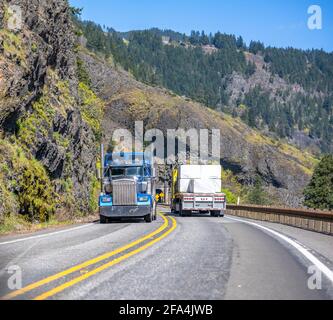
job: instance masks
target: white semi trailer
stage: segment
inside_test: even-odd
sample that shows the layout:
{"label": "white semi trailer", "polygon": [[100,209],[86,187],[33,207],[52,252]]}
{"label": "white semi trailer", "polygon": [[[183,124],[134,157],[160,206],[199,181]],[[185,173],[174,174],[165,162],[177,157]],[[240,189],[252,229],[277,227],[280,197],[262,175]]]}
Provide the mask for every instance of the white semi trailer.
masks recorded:
{"label": "white semi trailer", "polygon": [[222,173],[222,167],[219,165],[179,165],[173,169],[172,176],[172,186],[171,190],[172,194],[171,201],[171,211],[177,213],[183,216],[197,212],[200,213],[210,213],[211,216],[218,217],[223,216],[226,209],[226,197],[224,193],[222,193],[222,181],[221,177]]}

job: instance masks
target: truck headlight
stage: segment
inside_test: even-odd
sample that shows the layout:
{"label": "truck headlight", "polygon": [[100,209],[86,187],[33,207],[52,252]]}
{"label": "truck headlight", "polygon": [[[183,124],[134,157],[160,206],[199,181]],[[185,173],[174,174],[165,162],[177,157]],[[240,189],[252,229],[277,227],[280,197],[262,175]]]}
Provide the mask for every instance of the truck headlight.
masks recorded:
{"label": "truck headlight", "polygon": [[112,198],[107,196],[102,196],[101,198],[101,202],[104,203],[111,203],[112,202]]}
{"label": "truck headlight", "polygon": [[139,198],[138,196],[138,201],[141,202],[148,202],[149,201],[149,197],[145,196],[140,196]]}
{"label": "truck headlight", "polygon": [[106,193],[111,194],[113,190],[112,185],[113,184],[107,183],[109,184],[105,184],[104,187]]}

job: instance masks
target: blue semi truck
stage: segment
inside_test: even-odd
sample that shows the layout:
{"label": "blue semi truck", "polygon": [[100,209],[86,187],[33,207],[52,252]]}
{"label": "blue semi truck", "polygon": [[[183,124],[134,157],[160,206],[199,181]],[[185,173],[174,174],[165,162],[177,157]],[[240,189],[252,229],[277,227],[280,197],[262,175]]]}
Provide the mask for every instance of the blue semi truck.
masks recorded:
{"label": "blue semi truck", "polygon": [[107,223],[113,219],[126,218],[144,218],[147,223],[150,223],[156,219],[155,182],[156,169],[154,167],[152,157],[144,153],[129,152],[115,153],[109,153],[104,155],[103,145],[101,151],[102,166],[101,171],[101,193],[99,199],[100,223]]}

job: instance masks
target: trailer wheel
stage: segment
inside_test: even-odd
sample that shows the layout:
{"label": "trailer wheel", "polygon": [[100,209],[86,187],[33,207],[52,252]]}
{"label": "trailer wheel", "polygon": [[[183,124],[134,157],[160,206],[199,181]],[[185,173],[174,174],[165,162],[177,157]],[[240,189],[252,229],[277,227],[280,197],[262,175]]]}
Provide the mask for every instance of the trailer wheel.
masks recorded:
{"label": "trailer wheel", "polygon": [[180,213],[179,208],[179,206],[177,211],[177,203],[174,204],[173,213],[174,213],[179,215]]}
{"label": "trailer wheel", "polygon": [[179,209],[179,213],[180,217],[184,217],[185,216],[185,212],[183,210],[182,205],[180,202]]}
{"label": "trailer wheel", "polygon": [[211,211],[210,213],[212,217],[220,217],[221,216],[221,212],[219,211]]}

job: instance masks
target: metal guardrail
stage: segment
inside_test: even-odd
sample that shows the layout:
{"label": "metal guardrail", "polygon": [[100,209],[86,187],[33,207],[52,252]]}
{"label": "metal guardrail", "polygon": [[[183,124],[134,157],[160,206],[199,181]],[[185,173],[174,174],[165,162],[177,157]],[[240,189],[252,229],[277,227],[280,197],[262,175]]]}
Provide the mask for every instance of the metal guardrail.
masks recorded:
{"label": "metal guardrail", "polygon": [[310,209],[299,209],[280,207],[267,207],[263,206],[245,205],[227,205],[227,209],[232,210],[243,210],[247,211],[267,213],[297,215],[305,217],[332,219],[333,221],[333,211],[312,210]]}
{"label": "metal guardrail", "polygon": [[333,211],[328,211],[305,209],[299,209],[280,207],[255,206],[253,205],[227,205],[227,212],[228,214],[252,219],[277,223],[298,227],[304,229],[333,235]]}

